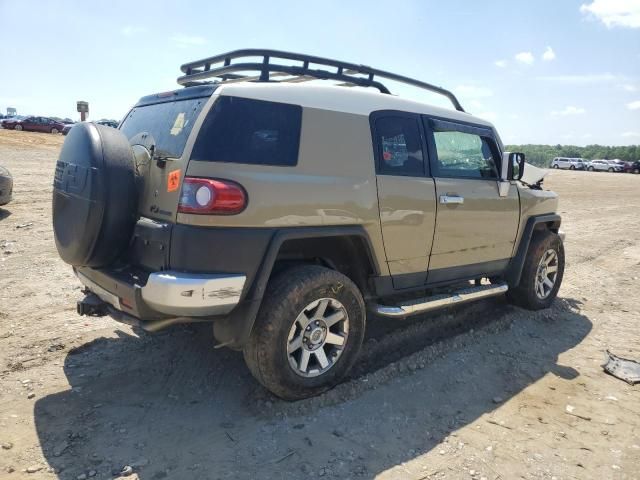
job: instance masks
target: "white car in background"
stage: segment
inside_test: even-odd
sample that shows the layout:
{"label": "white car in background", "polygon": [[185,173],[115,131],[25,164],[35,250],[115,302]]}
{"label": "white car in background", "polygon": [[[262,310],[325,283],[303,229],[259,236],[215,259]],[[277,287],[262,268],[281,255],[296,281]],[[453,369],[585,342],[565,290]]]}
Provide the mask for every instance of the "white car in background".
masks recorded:
{"label": "white car in background", "polygon": [[595,159],[597,160],[592,160],[587,168],[590,171],[606,171],[610,172],[621,171],[621,169],[617,171],[618,165],[610,163],[610,161],[601,159]]}
{"label": "white car in background", "polygon": [[552,162],[551,168],[558,169],[583,170],[586,168],[583,159],[579,158],[555,157]]}

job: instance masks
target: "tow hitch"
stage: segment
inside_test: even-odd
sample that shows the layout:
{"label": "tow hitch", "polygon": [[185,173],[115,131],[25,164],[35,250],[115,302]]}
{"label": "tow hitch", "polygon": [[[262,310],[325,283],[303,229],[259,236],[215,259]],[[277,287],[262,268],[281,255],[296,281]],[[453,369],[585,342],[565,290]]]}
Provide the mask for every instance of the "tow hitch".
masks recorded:
{"label": "tow hitch", "polygon": [[107,304],[95,294],[85,289],[85,297],[77,302],[77,313],[81,316],[92,316],[99,317],[106,316],[108,313]]}

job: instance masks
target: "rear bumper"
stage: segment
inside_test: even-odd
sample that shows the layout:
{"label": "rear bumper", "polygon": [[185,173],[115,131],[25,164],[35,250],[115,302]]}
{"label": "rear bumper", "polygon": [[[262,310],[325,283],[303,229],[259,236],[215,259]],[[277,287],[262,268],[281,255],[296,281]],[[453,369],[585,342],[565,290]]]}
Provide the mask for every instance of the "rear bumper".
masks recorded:
{"label": "rear bumper", "polygon": [[246,280],[245,275],[212,273],[206,274],[169,271],[155,272],[147,275],[125,270],[113,271],[84,268],[78,268],[74,271],[87,290],[97,296],[111,308],[144,321],[155,321],[178,317],[213,317],[225,315],[232,311],[239,302]]}

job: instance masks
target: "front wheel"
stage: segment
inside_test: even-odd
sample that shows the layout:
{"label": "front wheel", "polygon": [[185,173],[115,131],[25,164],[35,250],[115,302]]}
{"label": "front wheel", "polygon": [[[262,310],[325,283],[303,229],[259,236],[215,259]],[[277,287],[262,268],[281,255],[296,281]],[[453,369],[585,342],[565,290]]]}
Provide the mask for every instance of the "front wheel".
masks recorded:
{"label": "front wheel", "polygon": [[20,131],[24,129],[23,128],[22,125],[15,125],[14,130]]}
{"label": "front wheel", "polygon": [[593,173],[594,169],[594,168],[590,166],[589,168],[588,166],[588,171],[592,171]]}
{"label": "front wheel", "polygon": [[570,168],[570,170],[575,170],[575,166],[573,165],[571,165]]}
{"label": "front wheel", "polygon": [[557,169],[560,167],[557,165],[553,165],[552,168]]}
{"label": "front wheel", "polygon": [[54,127],[54,129],[53,127],[50,131],[51,134],[55,134],[59,133],[58,129]]}
{"label": "front wheel", "polygon": [[535,233],[531,241],[523,269],[519,284],[507,292],[507,297],[512,303],[531,310],[538,310],[550,307],[556,297],[563,278],[565,260],[563,243],[559,235],[553,232],[546,230]]}
{"label": "front wheel", "polygon": [[608,171],[608,172],[613,173],[614,171],[614,169],[613,168],[609,168]]}
{"label": "front wheel", "polygon": [[271,392],[286,400],[298,400],[316,395],[333,387],[344,377],[354,364],[363,341],[365,326],[365,305],[359,289],[349,278],[334,270],[314,265],[303,265],[287,269],[270,281],[249,340],[244,349],[245,362],[256,379]]}

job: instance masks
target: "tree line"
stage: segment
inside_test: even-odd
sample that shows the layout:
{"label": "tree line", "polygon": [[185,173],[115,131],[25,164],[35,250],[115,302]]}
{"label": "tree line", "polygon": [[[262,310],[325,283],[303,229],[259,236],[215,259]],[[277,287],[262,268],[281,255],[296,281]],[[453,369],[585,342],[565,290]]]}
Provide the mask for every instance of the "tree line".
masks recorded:
{"label": "tree line", "polygon": [[540,167],[549,167],[554,157],[562,157],[581,158],[589,160],[598,159],[618,159],[626,161],[631,161],[640,160],[640,145],[622,146],[613,146],[591,145],[583,147],[567,145],[542,145],[529,144],[525,145],[506,145],[506,151],[521,152],[525,154],[527,162]]}

